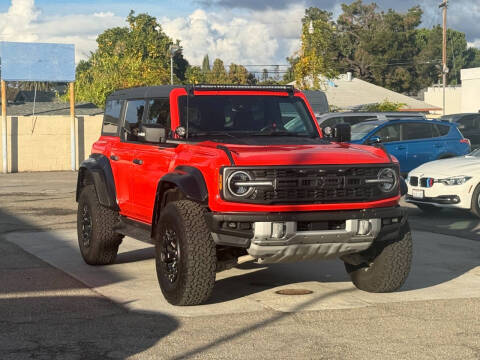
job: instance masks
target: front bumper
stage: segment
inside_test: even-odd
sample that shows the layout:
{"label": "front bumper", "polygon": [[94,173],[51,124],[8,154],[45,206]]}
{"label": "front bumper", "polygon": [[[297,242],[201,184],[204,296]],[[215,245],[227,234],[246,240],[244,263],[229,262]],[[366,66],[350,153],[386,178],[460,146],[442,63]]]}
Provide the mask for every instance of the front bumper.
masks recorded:
{"label": "front bumper", "polygon": [[[415,204],[427,204],[439,207],[450,208],[471,209],[471,201],[472,193],[475,187],[473,182],[469,181],[462,185],[456,185],[448,186],[440,183],[436,183],[431,187],[413,186],[408,184],[408,192],[405,197],[405,201]],[[414,192],[420,192],[424,197],[413,197]]]}
{"label": "front bumper", "polygon": [[234,214],[216,213],[207,213],[207,221],[216,245],[233,246],[246,248],[248,253],[260,262],[267,263],[272,263],[335,258],[365,250],[375,241],[393,241],[397,239],[402,225],[407,221],[406,212],[399,207],[344,211],[277,213],[238,213]]}

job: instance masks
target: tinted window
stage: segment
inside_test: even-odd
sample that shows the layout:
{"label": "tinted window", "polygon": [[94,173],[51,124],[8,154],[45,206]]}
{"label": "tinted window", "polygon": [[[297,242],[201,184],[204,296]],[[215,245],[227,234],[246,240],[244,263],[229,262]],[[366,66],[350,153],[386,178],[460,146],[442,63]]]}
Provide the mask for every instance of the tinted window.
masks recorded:
{"label": "tinted window", "polygon": [[367,122],[363,123],[360,123],[356,124],[351,127],[351,139],[355,141],[355,140],[359,140],[361,139],[374,129],[379,126],[379,122]]}
{"label": "tinted window", "polygon": [[419,139],[432,138],[433,134],[433,128],[432,124],[420,123],[406,123],[402,125],[403,129],[403,133],[402,140],[412,140]]}
{"label": "tinted window", "polygon": [[158,125],[165,128],[170,129],[170,110],[169,99],[153,99],[149,101],[148,113],[145,120],[145,124],[151,124]]}
{"label": "tinted window", "polygon": [[[272,131],[285,131],[307,135],[316,135],[317,131],[304,103],[301,99],[294,97],[264,96],[242,96],[228,95],[216,96],[202,95],[188,99],[188,113],[189,135],[205,136],[212,132],[234,133],[237,135],[261,132],[265,134]],[[181,126],[186,126],[187,112],[187,97],[182,95],[179,100]]]}
{"label": "tinted window", "polygon": [[400,141],[400,124],[396,124],[392,125],[389,125],[382,128],[377,131],[373,136],[378,136],[384,143],[396,141]]}
{"label": "tinted window", "polygon": [[439,124],[435,125],[439,132],[440,136],[444,136],[448,134],[450,130],[450,126],[444,125],[437,125]]}
{"label": "tinted window", "polygon": [[343,118],[341,117],[333,117],[328,119],[323,122],[322,121],[321,127],[323,128],[328,127],[332,127],[335,125],[343,122]]}
{"label": "tinted window", "polygon": [[125,119],[126,139],[129,141],[138,141],[137,136],[141,123],[143,115],[145,108],[145,100],[132,100],[127,102],[125,114]]}
{"label": "tinted window", "polygon": [[122,107],[123,101],[119,100],[111,100],[106,102],[106,105],[104,117],[102,130],[102,134],[109,135],[116,135],[118,130],[119,121]]}
{"label": "tinted window", "polygon": [[473,115],[467,115],[469,116],[464,116],[462,119],[458,120],[458,124],[463,125],[463,129],[466,130],[475,129],[475,116]]}

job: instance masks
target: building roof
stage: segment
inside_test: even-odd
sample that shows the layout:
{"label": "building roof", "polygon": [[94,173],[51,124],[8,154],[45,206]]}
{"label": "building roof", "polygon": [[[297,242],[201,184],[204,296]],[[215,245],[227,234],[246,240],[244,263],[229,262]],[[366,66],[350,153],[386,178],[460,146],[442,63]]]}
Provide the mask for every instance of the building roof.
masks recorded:
{"label": "building roof", "polygon": [[357,78],[349,78],[346,74],[342,74],[338,79],[326,81],[326,88],[323,90],[326,94],[330,106],[334,106],[344,110],[355,110],[367,105],[380,103],[386,100],[393,102],[406,104],[401,111],[413,111],[426,112],[436,110],[440,110],[439,108],[408,96],[398,93]]}
{"label": "building roof", "polygon": [[[69,103],[57,102],[35,102],[35,115],[41,116],[56,115],[70,115],[70,107]],[[34,104],[33,102],[24,102],[20,103],[9,103],[7,107],[7,116],[32,116]],[[103,114],[103,110],[90,103],[77,103],[75,106],[75,114],[78,116],[86,116]]]}

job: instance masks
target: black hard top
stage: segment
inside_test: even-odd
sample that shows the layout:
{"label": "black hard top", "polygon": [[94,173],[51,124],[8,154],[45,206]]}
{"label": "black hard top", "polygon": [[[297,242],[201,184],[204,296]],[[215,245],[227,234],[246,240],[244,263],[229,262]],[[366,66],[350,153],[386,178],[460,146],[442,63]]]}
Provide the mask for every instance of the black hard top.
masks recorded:
{"label": "black hard top", "polygon": [[171,91],[176,88],[181,88],[185,86],[167,85],[163,85],[161,86],[135,87],[135,88],[124,89],[116,91],[109,96],[107,100],[114,100],[135,99],[152,98],[165,97],[169,97]]}
{"label": "black hard top", "polygon": [[112,100],[139,99],[150,98],[169,97],[171,90],[178,88],[184,88],[199,91],[217,90],[220,91],[224,90],[263,91],[270,91],[274,92],[281,91],[286,91],[293,92],[294,90],[293,86],[285,85],[233,85],[229,84],[225,85],[213,84],[201,84],[199,85],[168,85],[156,86],[140,87],[118,90],[111,94],[107,99]]}

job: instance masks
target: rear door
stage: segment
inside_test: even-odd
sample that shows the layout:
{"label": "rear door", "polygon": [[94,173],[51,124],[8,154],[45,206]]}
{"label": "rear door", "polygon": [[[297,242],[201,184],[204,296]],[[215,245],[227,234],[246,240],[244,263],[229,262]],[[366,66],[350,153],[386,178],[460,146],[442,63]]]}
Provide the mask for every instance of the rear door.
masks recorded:
{"label": "rear door", "polygon": [[121,210],[121,214],[129,217],[132,216],[132,196],[133,164],[135,149],[138,140],[137,136],[145,108],[145,100],[127,100],[125,106],[123,113],[123,126],[120,131],[120,141],[113,144],[111,149],[110,158],[114,175],[117,194],[117,201]]}
{"label": "rear door", "polygon": [[422,164],[437,159],[439,155],[445,151],[445,142],[437,137],[434,138],[434,130],[433,125],[425,122],[406,122],[402,124],[402,146],[405,146],[407,152],[405,165],[402,171],[410,171]]}

